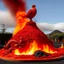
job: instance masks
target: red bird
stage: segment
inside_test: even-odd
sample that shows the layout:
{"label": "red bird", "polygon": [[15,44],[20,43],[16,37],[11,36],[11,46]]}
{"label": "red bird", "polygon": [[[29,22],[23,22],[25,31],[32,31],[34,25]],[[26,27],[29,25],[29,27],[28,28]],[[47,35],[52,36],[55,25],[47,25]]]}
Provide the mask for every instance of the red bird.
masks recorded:
{"label": "red bird", "polygon": [[34,18],[37,13],[36,5],[32,5],[32,8],[27,12],[26,17],[30,19],[31,21],[32,19],[33,18]]}

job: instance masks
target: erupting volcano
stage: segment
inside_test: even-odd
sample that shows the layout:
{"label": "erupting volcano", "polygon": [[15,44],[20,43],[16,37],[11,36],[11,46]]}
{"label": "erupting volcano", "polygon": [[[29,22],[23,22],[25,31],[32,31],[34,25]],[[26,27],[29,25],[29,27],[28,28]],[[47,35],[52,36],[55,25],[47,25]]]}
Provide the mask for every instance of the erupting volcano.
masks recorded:
{"label": "erupting volcano", "polygon": [[[32,19],[36,14],[37,13],[36,6],[34,5],[32,5],[32,9],[29,10],[27,14],[26,11],[26,9],[25,0],[3,0],[4,2],[8,7],[12,13],[13,15],[16,19],[16,23],[17,23],[15,28],[13,34],[12,38],[10,39],[3,49],[0,50],[1,54],[0,52],[0,58],[6,60],[10,60],[14,61],[19,60],[17,61],[22,60],[20,61],[25,60],[49,60],[61,58],[64,56],[64,49],[62,48],[58,48],[60,49],[55,48],[52,41],[50,41],[46,35],[38,28],[36,24]],[[43,54],[40,56],[38,55]]]}

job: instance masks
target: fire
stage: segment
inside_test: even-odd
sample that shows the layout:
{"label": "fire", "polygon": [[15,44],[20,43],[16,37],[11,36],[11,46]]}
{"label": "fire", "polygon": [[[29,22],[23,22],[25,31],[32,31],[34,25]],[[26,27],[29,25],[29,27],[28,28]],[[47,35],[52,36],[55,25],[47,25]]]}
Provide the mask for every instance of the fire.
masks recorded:
{"label": "fire", "polygon": [[20,49],[16,49],[15,51],[15,55],[30,55],[34,54],[35,51],[38,50],[38,46],[36,42],[37,41],[33,41],[32,45],[31,43],[29,49],[25,52],[20,53],[19,50]]}
{"label": "fire", "polygon": [[47,45],[43,45],[43,51],[46,51],[44,52],[52,54],[58,52],[56,51],[51,50],[49,46],[46,44]]}
{"label": "fire", "polygon": [[22,29],[23,29],[27,22],[29,22],[29,19],[25,17],[26,13],[27,12],[22,11],[18,11],[16,14],[16,19],[17,21],[16,26],[14,30],[13,35],[14,35]]}
{"label": "fire", "polygon": [[17,55],[33,55],[35,51],[39,50],[43,51],[47,53],[53,54],[57,52],[52,50],[51,50],[48,45],[43,45],[43,48],[38,47],[37,43],[35,42],[37,41],[33,41],[33,43],[31,43],[29,49],[23,52],[20,52],[19,49],[14,50],[14,54]]}
{"label": "fire", "polygon": [[64,47],[63,43],[62,43],[60,48],[64,48]]}

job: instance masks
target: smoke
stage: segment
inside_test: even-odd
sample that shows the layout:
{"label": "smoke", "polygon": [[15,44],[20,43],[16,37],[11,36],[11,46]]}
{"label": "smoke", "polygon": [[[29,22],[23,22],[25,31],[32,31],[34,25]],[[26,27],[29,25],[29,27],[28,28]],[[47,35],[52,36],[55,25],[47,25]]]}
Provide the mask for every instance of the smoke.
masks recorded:
{"label": "smoke", "polygon": [[26,4],[25,0],[3,0],[3,1],[6,6],[11,12],[15,17],[17,11],[19,10],[24,11],[26,11]]}

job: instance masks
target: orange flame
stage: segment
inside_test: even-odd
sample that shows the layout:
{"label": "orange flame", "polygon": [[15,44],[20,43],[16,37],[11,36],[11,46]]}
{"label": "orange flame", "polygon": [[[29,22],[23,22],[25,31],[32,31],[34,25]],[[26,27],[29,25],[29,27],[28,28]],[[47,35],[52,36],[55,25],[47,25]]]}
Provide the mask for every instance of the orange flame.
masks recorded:
{"label": "orange flame", "polygon": [[52,54],[58,52],[56,51],[51,50],[47,44],[45,45],[43,45],[43,52],[44,50],[47,54],[48,53]]}
{"label": "orange flame", "polygon": [[64,48],[64,47],[63,43],[62,43],[60,48]]}
{"label": "orange flame", "polygon": [[31,43],[29,49],[28,50],[24,52],[20,52],[19,49],[16,49],[14,52],[15,55],[33,55],[35,51],[39,50],[43,51],[47,53],[54,54],[52,53],[56,53],[56,51],[51,50],[48,45],[44,45],[42,50],[39,46],[38,48],[38,46],[36,42],[37,41],[33,41],[33,43]]}
{"label": "orange flame", "polygon": [[13,33],[13,36],[22,29],[23,29],[27,22],[29,22],[29,19],[25,17],[26,13],[27,12],[20,11],[19,10],[16,14],[17,21],[16,26]]}
{"label": "orange flame", "polygon": [[35,41],[31,44],[30,45],[29,49],[25,52],[20,53],[18,48],[17,50],[16,48],[15,53],[17,55],[32,55],[37,49],[38,51],[38,47]]}

